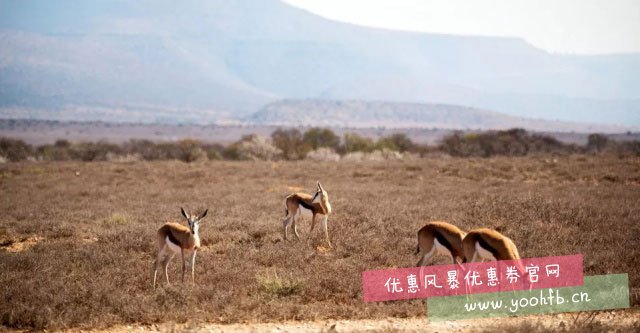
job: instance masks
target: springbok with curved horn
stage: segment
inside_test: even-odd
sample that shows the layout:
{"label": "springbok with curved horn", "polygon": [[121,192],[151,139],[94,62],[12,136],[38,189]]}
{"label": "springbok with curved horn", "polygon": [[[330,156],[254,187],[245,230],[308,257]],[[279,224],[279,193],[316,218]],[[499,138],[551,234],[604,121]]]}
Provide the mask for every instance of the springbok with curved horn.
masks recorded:
{"label": "springbok with curved horn", "polygon": [[286,197],[285,202],[285,217],[283,221],[283,227],[284,239],[287,240],[288,234],[288,228],[292,225],[295,234],[298,240],[300,237],[297,230],[297,221],[301,219],[301,214],[303,209],[309,210],[312,214],[312,218],[311,227],[307,239],[309,239],[315,226],[317,215],[321,215],[321,222],[323,226],[327,242],[331,248],[332,246],[329,240],[327,223],[328,217],[332,210],[327,193],[318,180],[316,192],[312,195],[304,193],[293,193]]}
{"label": "springbok with curved horn", "polygon": [[417,235],[418,243],[415,254],[419,254],[421,250],[425,253],[418,262],[416,266],[423,266],[434,256],[441,255],[448,256],[453,260],[453,264],[456,264],[456,258],[460,258],[461,261],[464,260],[464,255],[462,243],[466,234],[456,226],[445,222],[437,221],[428,222],[428,223],[418,231]]}
{"label": "springbok with curved horn", "polygon": [[[195,284],[194,272],[196,251],[200,247],[199,224],[202,219],[207,215],[208,209],[199,215],[190,215],[181,207],[181,212],[183,216],[187,221],[188,227],[178,223],[170,222],[166,223],[157,230],[157,237],[159,248],[156,260],[154,262],[154,270],[153,285],[155,290],[156,285],[158,268],[162,265],[167,284],[169,284],[167,268],[170,261],[176,254],[180,253],[182,260],[182,281],[183,283],[187,264],[191,269],[192,284]],[[189,261],[185,261],[185,256],[188,252],[189,257]]]}

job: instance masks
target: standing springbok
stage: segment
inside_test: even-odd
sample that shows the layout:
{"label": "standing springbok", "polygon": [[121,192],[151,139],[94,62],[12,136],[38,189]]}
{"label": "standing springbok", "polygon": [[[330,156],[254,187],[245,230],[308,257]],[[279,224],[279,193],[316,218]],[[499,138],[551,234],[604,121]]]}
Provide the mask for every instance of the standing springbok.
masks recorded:
{"label": "standing springbok", "polygon": [[287,240],[289,226],[292,225],[297,239],[300,239],[297,229],[297,221],[301,219],[301,214],[303,209],[310,211],[312,214],[312,218],[311,227],[307,239],[309,239],[315,226],[316,218],[317,215],[321,215],[322,223],[324,229],[327,242],[331,248],[332,246],[329,239],[327,222],[328,216],[332,211],[327,192],[324,190],[319,181],[318,180],[316,192],[312,195],[304,193],[293,193],[286,197],[285,202],[285,217],[283,221],[283,227],[284,239]]}
{"label": "standing springbok", "polygon": [[[182,258],[182,281],[184,284],[186,265],[190,266],[191,270],[192,283],[195,284],[194,271],[196,251],[200,247],[199,226],[200,221],[207,215],[208,209],[198,216],[189,214],[181,207],[181,213],[187,221],[188,227],[178,223],[168,222],[158,229],[157,237],[159,248],[156,260],[154,262],[154,270],[153,285],[155,290],[157,274],[160,264],[162,265],[167,284],[169,284],[167,268],[170,261],[176,253],[180,253]],[[185,252],[190,253],[189,262],[185,262]]]}
{"label": "standing springbok", "polygon": [[444,255],[449,257],[453,260],[453,264],[456,264],[456,258],[464,259],[464,255],[462,243],[466,233],[457,227],[449,223],[438,221],[428,222],[428,223],[418,231],[417,235],[418,243],[415,254],[419,254],[421,250],[425,253],[418,262],[416,266],[422,266],[427,264],[428,260],[437,255]]}
{"label": "standing springbok", "polygon": [[503,260],[519,260],[520,256],[514,242],[509,238],[494,230],[486,228],[480,228],[469,231],[463,240],[464,262],[477,262],[486,260],[490,261]]}

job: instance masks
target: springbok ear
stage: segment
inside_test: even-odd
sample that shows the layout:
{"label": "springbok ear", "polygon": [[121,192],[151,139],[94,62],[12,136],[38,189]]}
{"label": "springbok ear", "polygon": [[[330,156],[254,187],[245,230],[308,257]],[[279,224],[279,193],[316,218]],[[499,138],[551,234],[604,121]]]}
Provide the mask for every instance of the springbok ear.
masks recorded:
{"label": "springbok ear", "polygon": [[189,214],[185,212],[185,211],[181,206],[181,212],[183,216],[187,219],[189,219]]}
{"label": "springbok ear", "polygon": [[317,185],[319,190],[323,191],[323,189],[319,181],[317,181]]}
{"label": "springbok ear", "polygon": [[208,209],[206,209],[198,218],[198,220],[201,220],[202,219],[207,215]]}

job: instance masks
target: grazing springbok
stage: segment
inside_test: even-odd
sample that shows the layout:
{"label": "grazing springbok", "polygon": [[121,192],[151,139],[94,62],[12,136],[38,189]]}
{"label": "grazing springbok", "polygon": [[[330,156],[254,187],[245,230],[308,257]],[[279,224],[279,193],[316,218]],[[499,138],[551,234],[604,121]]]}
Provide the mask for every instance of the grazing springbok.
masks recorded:
{"label": "grazing springbok", "polygon": [[455,265],[458,257],[460,261],[464,260],[464,255],[462,243],[466,233],[457,227],[449,223],[438,221],[428,222],[428,223],[418,231],[417,236],[418,244],[415,254],[419,254],[421,250],[425,253],[418,262],[416,266],[421,266],[426,265],[429,260],[434,256],[443,255],[450,257]]}
{"label": "grazing springbok", "polygon": [[[170,261],[177,253],[181,253],[182,263],[182,282],[184,283],[185,270],[187,265],[191,268],[192,283],[195,284],[194,271],[196,251],[200,247],[199,224],[202,219],[207,215],[208,209],[204,211],[201,215],[190,215],[181,207],[181,213],[187,221],[188,227],[178,223],[168,222],[159,228],[157,232],[157,238],[159,247],[157,257],[153,264],[154,268],[153,285],[155,290],[157,274],[160,265],[162,265],[167,284],[169,284],[167,268]],[[185,257],[186,252],[190,257],[187,263]]]}
{"label": "grazing springbok", "polygon": [[[527,274],[524,266],[520,260],[520,256],[514,242],[509,238],[494,230],[486,228],[480,228],[469,231],[463,240],[464,262],[478,262],[504,260],[517,260],[514,266],[523,278]],[[528,290],[532,290],[533,285],[530,285]],[[470,288],[467,284],[465,288]]]}
{"label": "grazing springbok", "polygon": [[463,240],[464,262],[474,262],[504,260],[517,260],[521,258],[515,245],[511,239],[494,230],[486,228],[480,228],[469,231]]}
{"label": "grazing springbok", "polygon": [[319,181],[318,180],[316,192],[312,195],[304,193],[293,193],[286,197],[285,202],[285,217],[283,221],[283,227],[284,239],[287,240],[289,227],[291,224],[297,239],[300,239],[297,229],[297,221],[299,221],[303,210],[311,211],[312,217],[311,227],[307,239],[309,239],[315,226],[317,215],[321,215],[321,222],[323,226],[327,242],[331,248],[332,246],[329,240],[327,222],[328,216],[332,211],[327,192],[324,190]]}

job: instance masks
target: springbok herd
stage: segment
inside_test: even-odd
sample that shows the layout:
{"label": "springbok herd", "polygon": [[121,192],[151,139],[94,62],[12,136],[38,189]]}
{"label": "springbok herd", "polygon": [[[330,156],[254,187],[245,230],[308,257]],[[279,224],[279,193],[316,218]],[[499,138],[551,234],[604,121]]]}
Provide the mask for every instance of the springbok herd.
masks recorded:
{"label": "springbok herd", "polygon": [[[436,221],[428,223],[417,232],[418,245],[415,254],[424,253],[416,266],[423,266],[432,258],[437,255],[442,255],[450,257],[454,264],[469,262],[504,260],[516,260],[520,258],[517,248],[511,239],[494,230],[483,228],[475,229],[466,233],[454,225],[444,222]],[[182,207],[180,212],[187,221],[187,225],[171,222],[166,223],[158,229],[157,235],[158,245],[158,253],[154,263],[153,286],[156,287],[158,269],[162,266],[167,284],[169,284],[167,268],[170,261],[176,254],[180,254],[182,259],[182,279],[183,283],[187,265],[191,270],[191,280],[195,285],[194,271],[196,252],[200,246],[199,227],[200,222],[207,215],[208,209],[199,215],[187,213]],[[296,238],[300,239],[297,228],[303,210],[309,211],[312,215],[311,228],[306,240],[308,240],[315,226],[316,216],[320,216],[327,242],[332,248],[329,238],[327,224],[328,216],[332,211],[327,192],[318,181],[316,191],[312,196],[306,193],[293,193],[285,198],[285,217],[282,222],[284,239],[287,240],[289,227],[292,227]]]}

